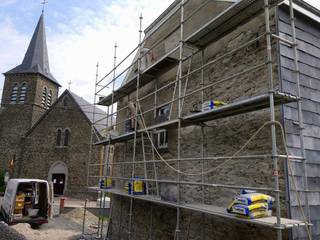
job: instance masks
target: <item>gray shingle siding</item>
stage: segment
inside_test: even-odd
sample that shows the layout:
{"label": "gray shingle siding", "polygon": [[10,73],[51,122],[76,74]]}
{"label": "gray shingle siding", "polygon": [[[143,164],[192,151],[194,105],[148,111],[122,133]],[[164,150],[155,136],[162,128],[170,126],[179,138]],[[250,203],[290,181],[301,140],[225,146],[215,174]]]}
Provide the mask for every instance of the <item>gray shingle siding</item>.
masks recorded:
{"label": "gray shingle siding", "polygon": [[[320,189],[320,30],[319,25],[302,15],[296,15],[296,31],[298,44],[298,48],[301,88],[302,105],[304,125],[304,137],[307,162],[307,170],[309,189],[308,197],[310,208],[310,217],[313,225],[312,232],[314,239],[320,239],[320,194],[316,191]],[[283,122],[285,127],[287,143],[290,154],[301,156],[298,122],[298,118],[297,103],[292,104],[288,104],[283,107]],[[296,94],[296,88],[293,57],[293,50],[285,44],[279,44],[279,54],[281,83],[282,91],[289,93]],[[289,15],[285,7],[280,7],[278,13],[278,28],[280,36],[291,40],[291,28],[289,19]],[[290,212],[292,218],[302,219],[299,205],[294,190],[294,185],[289,175],[290,203]],[[304,173],[302,163],[293,163],[292,165],[294,178],[298,189],[304,189]],[[306,230],[303,228],[293,230],[293,239],[307,239]],[[301,199],[303,206],[305,203],[304,193]]]}

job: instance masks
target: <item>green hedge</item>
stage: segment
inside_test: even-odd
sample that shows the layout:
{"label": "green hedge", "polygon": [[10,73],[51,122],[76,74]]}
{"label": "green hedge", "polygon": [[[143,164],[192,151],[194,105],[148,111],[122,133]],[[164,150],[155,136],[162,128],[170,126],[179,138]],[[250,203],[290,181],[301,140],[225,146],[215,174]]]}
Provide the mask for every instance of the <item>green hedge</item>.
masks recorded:
{"label": "green hedge", "polygon": [[4,171],[0,170],[0,192],[4,192],[5,190],[4,174]]}

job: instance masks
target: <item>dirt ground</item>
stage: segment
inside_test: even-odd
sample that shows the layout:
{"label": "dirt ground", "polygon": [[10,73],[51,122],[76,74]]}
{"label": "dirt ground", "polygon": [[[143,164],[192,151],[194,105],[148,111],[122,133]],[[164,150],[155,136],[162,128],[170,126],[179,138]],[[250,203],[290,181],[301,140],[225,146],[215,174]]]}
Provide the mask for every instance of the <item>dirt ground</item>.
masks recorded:
{"label": "dirt ground", "polygon": [[[26,240],[67,240],[80,239],[79,236],[81,236],[82,229],[83,213],[83,208],[76,208],[68,212],[62,214],[50,220],[48,224],[44,224],[38,229],[31,229],[29,224],[18,224],[11,227],[28,239]],[[94,215],[87,210],[86,225],[85,233],[93,233],[97,231],[96,229],[98,220],[98,218]]]}

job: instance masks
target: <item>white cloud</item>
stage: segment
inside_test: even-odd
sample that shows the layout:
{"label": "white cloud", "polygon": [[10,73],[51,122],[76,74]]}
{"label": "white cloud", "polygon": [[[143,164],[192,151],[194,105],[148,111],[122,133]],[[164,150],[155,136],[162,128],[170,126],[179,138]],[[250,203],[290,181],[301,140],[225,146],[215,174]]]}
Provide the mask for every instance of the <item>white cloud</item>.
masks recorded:
{"label": "white cloud", "polygon": [[[21,63],[21,59],[23,58],[29,40],[29,36],[24,35],[17,31],[15,27],[11,18],[7,16],[2,16],[0,23],[0,72],[2,73],[7,71]],[[0,97],[2,92],[3,82],[4,78],[0,78]]]}
{"label": "white cloud", "polygon": [[[116,41],[118,45],[118,59],[122,59],[127,54],[138,44],[139,15],[141,11],[144,17],[143,24],[144,29],[167,7],[174,1],[172,0],[151,1],[149,0],[121,0],[119,1],[113,1],[107,5],[102,5],[99,11],[95,12],[89,9],[84,9],[77,7],[70,10],[72,14],[69,19],[64,18],[63,22],[56,22],[54,28],[47,27],[47,37],[51,70],[53,74],[63,87],[61,92],[68,86],[68,82],[72,81],[71,90],[90,101],[92,101],[93,97],[95,76],[95,65],[98,60],[100,64],[100,76],[110,71],[113,66],[113,46]],[[0,71],[4,72],[17,65],[21,62],[32,34],[31,33],[27,36],[17,31],[11,19],[7,16],[4,21],[0,21]],[[15,2],[13,0],[1,1],[2,4]],[[309,2],[319,4],[317,0],[306,0]],[[61,14],[57,11],[53,16]],[[0,77],[0,87],[3,80]]]}
{"label": "white cloud", "polygon": [[[152,1],[152,5],[149,0],[123,0],[119,1],[114,1],[107,5],[103,5],[98,13],[88,9],[82,9],[78,7],[71,9],[71,17],[64,22],[56,22],[54,28],[47,27],[47,39],[51,72],[63,87],[60,93],[68,86],[68,82],[72,81],[71,90],[89,100],[92,101],[93,97],[95,76],[95,65],[99,60],[101,74],[111,70],[113,66],[113,46],[116,41],[118,44],[118,55],[120,59],[128,53],[138,44],[138,38],[139,16],[141,11],[144,15],[144,27],[154,19],[167,7],[171,4],[172,0]],[[21,63],[28,44],[32,35],[28,36],[18,32],[11,20],[8,17],[5,22],[1,20],[0,27],[0,47],[1,51],[0,66],[0,70],[3,72]],[[3,79],[0,79],[0,85],[2,86]],[[60,13],[53,13],[53,16],[58,15]],[[12,2],[8,0],[7,3]]]}

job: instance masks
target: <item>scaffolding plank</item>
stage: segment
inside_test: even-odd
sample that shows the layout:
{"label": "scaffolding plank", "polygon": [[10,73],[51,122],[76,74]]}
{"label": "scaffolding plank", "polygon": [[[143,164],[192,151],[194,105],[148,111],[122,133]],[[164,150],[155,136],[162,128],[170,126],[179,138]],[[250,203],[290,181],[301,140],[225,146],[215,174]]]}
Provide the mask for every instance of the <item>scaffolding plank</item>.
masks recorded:
{"label": "scaffolding plank", "polygon": [[[101,189],[97,187],[89,187],[89,190],[96,191],[100,191],[125,197],[127,197],[150,202],[158,204],[176,208],[181,208],[189,210],[194,211],[200,212],[224,218],[232,219],[233,220],[245,222],[256,225],[273,228],[277,228],[277,218],[274,216],[256,219],[248,219],[240,218],[232,214],[226,212],[225,208],[212,205],[183,203],[179,204],[174,202],[170,202],[162,200],[158,197],[153,195],[131,195],[126,192],[122,190],[116,189]],[[304,226],[305,224],[303,221],[285,218],[281,218],[281,223],[279,228],[284,229],[292,228],[298,226]]]}
{"label": "scaffolding plank", "polygon": [[[230,32],[238,26],[243,24],[251,19],[263,11],[264,5],[264,0],[241,0],[236,2],[229,7],[218,15],[213,18],[195,32],[189,36],[185,39],[186,43],[202,48],[206,46],[210,43],[217,40],[222,37],[226,34]],[[282,0],[272,0],[268,2],[272,6],[284,1]]]}
{"label": "scaffolding plank", "polygon": [[[163,72],[167,71],[171,69],[177,65],[178,59],[171,56],[180,48],[175,47],[159,59],[153,63],[140,73],[139,80],[139,87],[142,87],[148,83],[157,76]],[[135,91],[137,86],[137,79],[138,75],[136,74],[124,84],[116,90],[112,93],[105,97],[97,103],[100,105],[110,106],[113,103]]]}
{"label": "scaffolding plank", "polygon": [[[259,95],[251,97],[247,99],[228,104],[228,105],[207,111],[192,114],[186,116],[182,118],[182,127],[193,125],[199,123],[223,118],[251,112],[264,109],[269,107],[270,105],[269,99],[270,97],[268,93],[264,93]],[[171,120],[154,125],[148,126],[146,128],[137,130],[140,135],[142,132],[149,131],[156,129],[168,129],[177,128],[179,120],[177,119]],[[275,105],[278,105],[295,102],[299,99],[295,96],[290,94],[286,94],[281,92],[276,92],[274,100]],[[119,136],[111,137],[110,144],[127,141],[134,138],[134,132],[129,132],[131,133],[126,133]],[[95,144],[99,145],[105,145],[109,143],[109,138]]]}
{"label": "scaffolding plank", "polygon": [[[155,125],[147,126],[146,128],[140,129],[137,131],[137,135],[140,136],[142,132],[149,131],[156,129],[169,129],[176,128],[178,125],[178,119],[173,119],[175,120],[171,120],[160,123]],[[131,132],[122,134],[123,135],[115,136],[111,137],[110,142],[110,144],[112,144],[116,143],[123,142],[130,140],[134,138],[134,131]],[[95,144],[97,145],[105,145],[109,143],[109,139],[105,139],[105,140],[99,142]]]}
{"label": "scaffolding plank", "polygon": [[[259,110],[270,107],[269,96],[268,92],[260,95],[256,96],[243,100],[232,103],[218,108],[203,112],[201,112],[189,115],[183,118],[184,121],[203,122],[222,118],[236,115],[250,112]],[[279,92],[276,91],[274,101],[276,105],[284,104],[294,102],[299,99],[295,96]]]}

